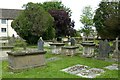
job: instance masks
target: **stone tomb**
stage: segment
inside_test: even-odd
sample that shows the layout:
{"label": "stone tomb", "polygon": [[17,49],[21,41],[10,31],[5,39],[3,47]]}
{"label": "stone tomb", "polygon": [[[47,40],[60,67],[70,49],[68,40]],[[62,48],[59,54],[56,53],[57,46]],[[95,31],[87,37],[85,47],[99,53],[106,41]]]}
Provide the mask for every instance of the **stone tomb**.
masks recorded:
{"label": "stone tomb", "polygon": [[65,45],[64,43],[51,43],[49,44],[51,47],[52,54],[61,54],[61,50],[62,52],[61,47]]}
{"label": "stone tomb", "polygon": [[103,69],[93,68],[87,67],[89,66],[81,65],[77,64],[77,65],[70,67],[69,67],[65,69],[60,70],[63,71],[67,73],[73,74],[79,76],[87,78],[94,78],[99,75],[105,72]]}
{"label": "stone tomb", "polygon": [[95,44],[93,42],[85,41],[86,42],[82,42],[81,44],[83,47],[83,55],[81,56],[88,57],[93,57],[94,56],[94,52]]}
{"label": "stone tomb", "polygon": [[9,68],[13,70],[23,69],[28,68],[35,67],[43,65],[45,65],[45,60],[44,55],[46,52],[47,51],[43,51],[37,50],[36,51],[34,50],[32,51],[27,51],[13,52],[8,52],[8,56]]}
{"label": "stone tomb", "polygon": [[79,47],[77,46],[63,46],[62,49],[62,54],[69,55],[73,56],[74,55],[78,52]]}

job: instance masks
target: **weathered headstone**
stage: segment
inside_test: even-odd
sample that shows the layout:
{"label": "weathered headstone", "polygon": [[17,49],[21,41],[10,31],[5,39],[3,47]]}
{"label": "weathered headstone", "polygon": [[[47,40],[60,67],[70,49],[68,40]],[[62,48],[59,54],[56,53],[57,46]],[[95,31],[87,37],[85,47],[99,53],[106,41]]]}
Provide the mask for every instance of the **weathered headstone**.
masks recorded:
{"label": "weathered headstone", "polygon": [[111,50],[111,48],[108,41],[106,40],[104,41],[100,41],[99,46],[99,56],[97,56],[101,59],[104,59],[109,57],[109,53]]}
{"label": "weathered headstone", "polygon": [[120,54],[118,47],[119,47],[118,43],[119,45],[119,41],[117,37],[116,39],[113,46],[114,46],[113,57],[114,58],[118,59],[119,58],[119,54]]}
{"label": "weathered headstone", "polygon": [[38,50],[45,50],[43,48],[44,44],[44,40],[43,42],[42,37],[40,37],[38,41]]}
{"label": "weathered headstone", "polygon": [[74,46],[76,41],[74,38],[70,38],[71,47],[72,46]]}

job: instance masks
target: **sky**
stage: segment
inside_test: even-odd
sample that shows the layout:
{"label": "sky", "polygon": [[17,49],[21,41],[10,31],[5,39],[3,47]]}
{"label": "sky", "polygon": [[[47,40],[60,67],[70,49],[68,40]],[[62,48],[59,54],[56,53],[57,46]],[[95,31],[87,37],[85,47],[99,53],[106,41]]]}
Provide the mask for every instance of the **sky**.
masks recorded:
{"label": "sky", "polygon": [[[63,4],[67,7],[71,9],[72,13],[71,19],[75,21],[75,27],[74,27],[76,30],[81,29],[79,28],[83,26],[81,22],[80,24],[80,15],[82,15],[82,11],[84,7],[90,5],[92,7],[93,11],[97,9],[99,4],[101,0],[60,0],[58,1],[62,1]],[[51,0],[1,0],[0,3],[0,8],[15,9],[22,9],[23,4],[27,4],[28,2],[39,3],[47,1],[53,1]],[[57,1],[59,0],[55,0]]]}

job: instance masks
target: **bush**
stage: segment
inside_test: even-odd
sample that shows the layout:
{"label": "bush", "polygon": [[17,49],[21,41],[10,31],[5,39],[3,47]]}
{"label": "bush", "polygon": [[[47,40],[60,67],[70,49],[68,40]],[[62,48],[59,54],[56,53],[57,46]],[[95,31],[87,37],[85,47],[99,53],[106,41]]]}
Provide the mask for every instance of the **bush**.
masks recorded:
{"label": "bush", "polygon": [[16,37],[14,46],[19,47],[25,47],[27,44],[25,40],[18,38],[17,39]]}

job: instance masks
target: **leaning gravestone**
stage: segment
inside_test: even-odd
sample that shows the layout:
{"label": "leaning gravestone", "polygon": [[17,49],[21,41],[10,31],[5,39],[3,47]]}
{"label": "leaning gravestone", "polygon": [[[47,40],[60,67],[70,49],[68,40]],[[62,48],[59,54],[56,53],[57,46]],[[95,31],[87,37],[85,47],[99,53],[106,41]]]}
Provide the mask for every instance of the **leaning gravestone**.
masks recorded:
{"label": "leaning gravestone", "polygon": [[43,50],[44,42],[42,39],[42,37],[40,37],[38,41],[38,50]]}
{"label": "leaning gravestone", "polygon": [[100,41],[99,46],[99,53],[98,58],[100,59],[104,59],[109,57],[109,53],[111,50],[111,48],[108,41],[106,40],[104,41]]}

